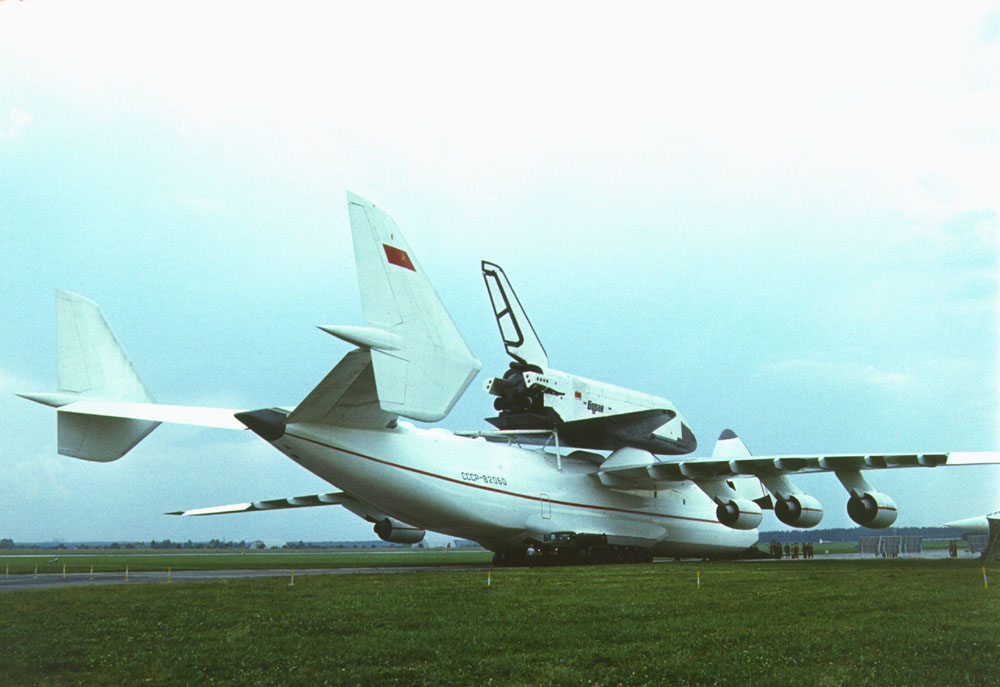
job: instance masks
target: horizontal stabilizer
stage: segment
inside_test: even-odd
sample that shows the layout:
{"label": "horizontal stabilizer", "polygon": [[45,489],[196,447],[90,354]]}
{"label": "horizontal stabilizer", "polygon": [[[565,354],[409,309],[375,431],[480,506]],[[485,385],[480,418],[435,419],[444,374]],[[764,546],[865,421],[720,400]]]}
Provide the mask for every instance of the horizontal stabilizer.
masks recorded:
{"label": "horizontal stabilizer", "polygon": [[122,457],[157,427],[160,423],[114,417],[109,417],[72,413],[59,411],[57,422],[58,454],[85,460],[101,462],[110,462]]}
{"label": "horizontal stabilizer", "polygon": [[134,403],[88,399],[83,399],[59,408],[60,413],[91,415],[166,423],[180,424],[225,429],[242,430],[246,427],[235,418],[235,414],[241,412],[237,409],[171,405],[147,403]]}
{"label": "horizontal stabilizer", "polygon": [[156,404],[95,303],[76,294],[60,291],[57,295],[57,327],[58,391],[54,393],[21,393],[21,397],[58,409],[57,418],[58,450],[60,454],[87,460],[106,462],[120,458],[163,422],[232,429],[245,429],[234,417],[236,410]]}
{"label": "horizontal stabilizer", "polygon": [[[57,329],[58,395],[115,402],[151,404],[153,399],[95,303],[81,296],[60,290],[57,294]],[[158,421],[67,412],[70,405],[60,403],[58,415],[58,450],[60,454],[87,460],[110,461],[118,459],[130,450],[158,426]]]}

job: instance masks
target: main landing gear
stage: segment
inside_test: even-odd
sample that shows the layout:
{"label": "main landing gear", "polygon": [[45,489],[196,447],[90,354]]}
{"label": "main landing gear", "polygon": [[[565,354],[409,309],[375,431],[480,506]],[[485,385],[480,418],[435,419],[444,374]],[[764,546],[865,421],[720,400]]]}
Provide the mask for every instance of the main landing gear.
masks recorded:
{"label": "main landing gear", "polygon": [[543,541],[529,540],[524,545],[496,551],[493,557],[493,565],[497,567],[523,567],[573,565],[648,563],[653,561],[652,549],[640,547],[608,544],[606,535],[566,532],[557,532],[544,535]]}

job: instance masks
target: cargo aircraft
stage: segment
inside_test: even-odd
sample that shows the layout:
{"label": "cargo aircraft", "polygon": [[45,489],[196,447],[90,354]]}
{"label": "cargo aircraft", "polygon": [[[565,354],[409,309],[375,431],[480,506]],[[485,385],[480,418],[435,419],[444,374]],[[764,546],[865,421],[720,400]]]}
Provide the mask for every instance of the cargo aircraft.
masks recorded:
{"label": "cargo aircraft", "polygon": [[[522,378],[511,387],[533,387],[525,399],[504,391],[504,380],[487,382],[498,397],[496,431],[458,433],[439,428],[419,428],[407,420],[436,423],[445,417],[481,369],[392,217],[366,200],[348,192],[348,209],[366,326],[320,326],[323,330],[353,347],[295,408],[227,409],[156,404],[94,303],[76,294],[57,293],[58,389],[21,396],[57,409],[58,453],[95,462],[119,460],[162,422],[241,430],[247,428],[338,490],[325,493],[179,511],[175,515],[194,516],[338,504],[372,523],[378,536],[390,542],[417,543],[430,530],[476,541],[506,561],[521,555],[531,544],[577,536],[602,543],[609,560],[647,560],[653,556],[734,557],[755,544],[763,510],[773,508],[780,521],[795,527],[812,527],[821,520],[822,505],[792,482],[796,474],[832,471],[848,492],[847,511],[858,524],[885,528],[897,518],[894,501],[867,483],[864,473],[881,469],[998,463],[999,452],[752,456],[734,432],[723,431],[710,456],[686,457],[697,443],[678,412],[667,400],[551,371],[537,337],[518,344],[517,329],[531,326],[518,303],[510,329],[504,330],[504,311],[517,300],[498,267],[484,264],[498,322]],[[547,401],[531,401],[538,390]]]}

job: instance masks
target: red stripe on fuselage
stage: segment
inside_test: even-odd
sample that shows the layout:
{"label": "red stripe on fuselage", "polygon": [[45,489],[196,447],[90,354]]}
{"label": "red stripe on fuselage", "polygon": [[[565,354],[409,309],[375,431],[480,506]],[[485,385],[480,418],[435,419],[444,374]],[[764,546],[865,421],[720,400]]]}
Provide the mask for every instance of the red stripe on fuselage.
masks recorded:
{"label": "red stripe on fuselage", "polygon": [[[394,463],[388,461],[334,446],[312,439],[286,432],[286,436],[298,439],[350,455],[388,466],[408,471],[425,476],[476,489],[483,490],[509,496],[538,502],[542,500],[538,497],[475,484],[415,468]],[[622,513],[716,524],[722,524],[717,521],[691,517],[632,510],[607,506],[593,505],[546,499],[550,504],[589,509]]]}

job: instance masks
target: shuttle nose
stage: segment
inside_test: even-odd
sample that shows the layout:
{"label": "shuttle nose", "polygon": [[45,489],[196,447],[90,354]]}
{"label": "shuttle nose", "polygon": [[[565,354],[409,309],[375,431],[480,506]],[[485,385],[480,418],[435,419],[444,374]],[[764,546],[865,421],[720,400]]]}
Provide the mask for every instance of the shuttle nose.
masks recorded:
{"label": "shuttle nose", "polygon": [[695,451],[698,445],[697,440],[692,430],[687,425],[682,423],[681,437],[678,441],[678,448],[680,449],[679,453],[691,453]]}

